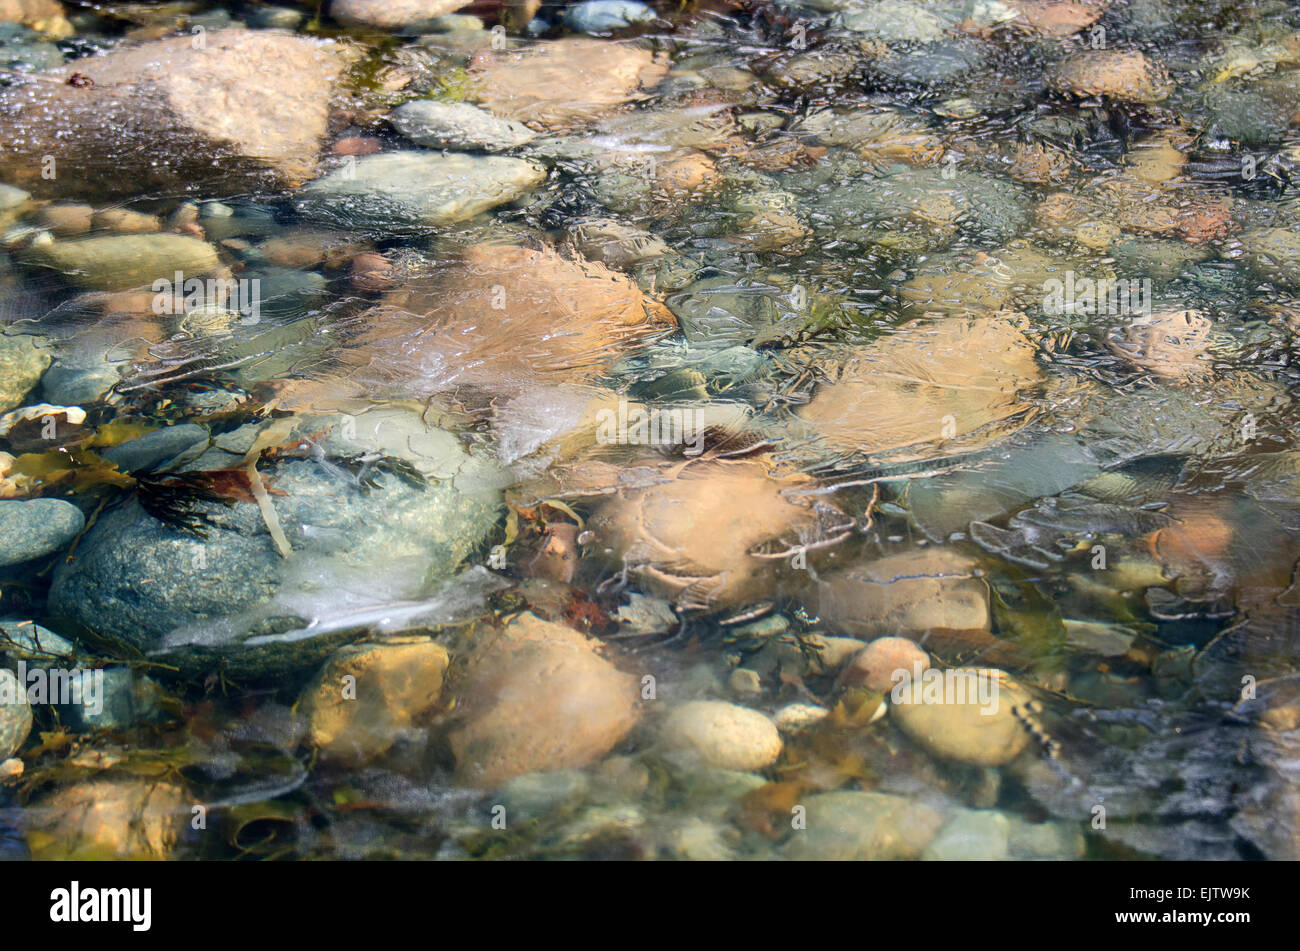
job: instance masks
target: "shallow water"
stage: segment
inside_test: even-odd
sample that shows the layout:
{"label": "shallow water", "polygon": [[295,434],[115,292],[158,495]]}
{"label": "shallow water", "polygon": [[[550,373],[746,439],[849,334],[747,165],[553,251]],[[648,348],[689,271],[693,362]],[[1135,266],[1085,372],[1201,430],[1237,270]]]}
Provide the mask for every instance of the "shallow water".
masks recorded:
{"label": "shallow water", "polygon": [[[1300,222],[1291,181],[1300,158],[1300,14],[1284,3],[818,0],[815,4],[543,5],[529,28],[517,5],[474,4],[470,18],[371,28],[301,8],[108,5],[4,36],[14,66],[0,76],[0,221],[7,254],[0,272],[0,659],[19,679],[51,692],[0,704],[0,853],[3,857],[780,859],[787,858],[1237,859],[1298,857],[1300,459],[1292,361],[1300,313]],[[56,696],[64,674],[85,689]]]}

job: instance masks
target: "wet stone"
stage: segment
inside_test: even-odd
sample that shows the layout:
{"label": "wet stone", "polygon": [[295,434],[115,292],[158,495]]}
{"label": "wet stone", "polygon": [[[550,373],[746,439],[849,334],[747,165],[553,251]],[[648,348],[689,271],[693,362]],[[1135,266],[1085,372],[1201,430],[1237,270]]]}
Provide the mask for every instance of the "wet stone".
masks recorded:
{"label": "wet stone", "polygon": [[26,394],[34,388],[50,365],[52,358],[48,347],[43,345],[42,338],[25,335],[0,335],[0,412],[5,412],[21,404]]}
{"label": "wet stone", "polygon": [[[58,81],[8,87],[0,97],[0,128],[11,147],[1,159],[7,180],[66,199],[69,193],[134,194],[153,188],[245,187],[257,183],[285,185],[311,177],[316,172],[316,155],[326,131],[329,99],[354,55],[343,46],[278,32],[213,28],[196,45],[190,35],[161,39],[87,58],[48,74]],[[42,176],[44,155],[59,157],[58,177]],[[68,85],[74,71],[90,77],[94,85]],[[65,141],[78,142],[75,151],[59,147]]]}
{"label": "wet stone", "polygon": [[448,651],[428,638],[393,638],[381,644],[350,645],[335,652],[302,692],[298,706],[307,721],[310,741],[327,758],[358,764],[380,756],[412,730],[414,725],[437,706],[449,660]]}
{"label": "wet stone", "polygon": [[[417,597],[430,578],[448,577],[491,528],[497,516],[490,494],[471,497],[445,485],[410,486],[396,475],[384,474],[377,488],[363,489],[343,471],[309,462],[291,462],[263,475],[279,493],[270,497],[291,550],[289,558],[281,557],[258,505],[241,501],[230,507],[208,503],[197,505],[208,531],[205,539],[155,519],[133,502],[103,515],[81,542],[75,560],[56,569],[50,604],[56,611],[146,651],[165,648],[174,661],[203,666],[218,659],[256,675],[317,665],[340,640],[383,618],[382,602]],[[314,624],[322,631],[319,637],[303,639],[275,635]]]}
{"label": "wet stone", "polygon": [[11,671],[0,667],[0,698],[5,698],[0,704],[0,760],[6,759],[18,750],[27,738],[33,721],[31,706],[24,702],[17,702],[17,698],[26,688]]}
{"label": "wet stone", "polygon": [[942,814],[928,806],[899,796],[870,792],[831,792],[811,795],[803,804],[806,810],[806,828],[793,831],[784,848],[785,857],[795,860],[859,861],[913,859],[919,858],[937,835],[944,822]]}
{"label": "wet stone", "polygon": [[465,4],[456,0],[331,0],[329,10],[331,17],[345,26],[397,32],[423,32],[436,18],[453,12]]}
{"label": "wet stone", "polygon": [[526,614],[513,621],[489,647],[471,661],[462,686],[458,687],[460,722],[449,735],[449,744],[456,759],[458,780],[475,787],[494,788],[522,774],[578,768],[594,763],[609,753],[634,727],[640,715],[637,681],[594,652],[594,644],[577,632]]}
{"label": "wet stone", "polygon": [[427,233],[520,198],[542,182],[546,170],[531,161],[495,156],[473,156],[459,153],[431,154],[416,152],[392,152],[355,159],[355,168],[339,169],[307,185],[296,203],[301,214],[310,219],[339,229],[410,235]]}
{"label": "wet stone", "polygon": [[26,264],[53,269],[76,286],[92,290],[125,290],[140,287],[149,287],[158,279],[173,281],[177,272],[184,274],[186,280],[206,277],[218,269],[219,262],[215,249],[210,245],[193,237],[171,234],[96,237],[34,245],[22,254]]}
{"label": "wet stone", "polygon": [[496,118],[490,113],[465,103],[444,103],[431,100],[418,100],[401,105],[390,117],[390,121],[397,130],[417,145],[435,149],[498,152],[520,147],[533,140],[537,134],[521,123]]}
{"label": "wet stone", "polygon": [[907,735],[938,757],[979,766],[1002,766],[1012,761],[1030,745],[1031,737],[1015,710],[1029,701],[1028,695],[998,671],[963,669],[944,672],[933,671],[934,679],[927,683],[928,673],[919,680],[910,680],[895,688],[894,694],[901,702],[891,701],[889,715]]}
{"label": "wet stone", "polygon": [[169,857],[181,837],[191,805],[181,788],[173,784],[123,778],[107,778],[77,783],[35,800],[27,811],[26,839],[33,858],[41,860],[159,860]]}
{"label": "wet stone", "polygon": [[826,621],[841,630],[858,636],[881,637],[902,634],[915,639],[934,627],[958,630],[987,630],[990,622],[987,588],[978,577],[976,562],[949,549],[933,548],[890,556],[829,576],[820,591],[821,614]]}
{"label": "wet stone", "polygon": [[922,855],[922,861],[994,861],[1008,858],[1009,821],[1001,812],[964,810],[949,819]]}
{"label": "wet stone", "polygon": [[658,729],[658,738],[667,755],[717,768],[744,771],[761,769],[773,763],[781,752],[782,744],[778,731],[769,718],[755,711],[733,704],[717,701],[693,701],[671,710]]}
{"label": "wet stone", "polygon": [[68,502],[56,499],[34,499],[19,501],[0,501],[0,566],[16,565],[44,557],[60,550],[70,543],[85,527],[85,518],[80,510]]}

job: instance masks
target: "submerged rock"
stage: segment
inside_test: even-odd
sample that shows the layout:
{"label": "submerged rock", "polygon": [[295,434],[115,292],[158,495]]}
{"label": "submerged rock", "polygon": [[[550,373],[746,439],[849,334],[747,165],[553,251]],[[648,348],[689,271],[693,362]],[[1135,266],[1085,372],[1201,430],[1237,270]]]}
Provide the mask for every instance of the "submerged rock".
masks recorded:
{"label": "submerged rock", "polygon": [[497,152],[519,147],[533,140],[537,134],[521,123],[497,118],[487,111],[465,103],[446,103],[433,100],[418,100],[406,103],[394,110],[389,120],[396,129],[417,145],[438,149]]}
{"label": "submerged rock", "polygon": [[40,498],[28,500],[0,501],[0,567],[18,564],[47,556],[60,550],[71,542],[84,527],[86,518],[78,508],[64,500]]}
{"label": "submerged rock", "polygon": [[20,259],[29,266],[52,268],[74,285],[90,290],[118,291],[150,286],[157,280],[174,281],[176,272],[181,272],[186,280],[211,275],[220,265],[216,250],[212,245],[193,237],[174,234],[150,234],[95,237],[33,245],[21,254]]}
{"label": "submerged rock", "polygon": [[772,479],[763,463],[749,460],[691,462],[676,475],[642,488],[627,487],[601,506],[590,521],[590,528],[651,591],[676,600],[679,606],[715,607],[759,599],[771,583],[767,570],[775,560],[750,553],[764,543],[788,544],[791,558],[806,534],[809,541],[818,538],[814,513],[782,496],[782,489],[797,485]]}
{"label": "submerged rock", "polygon": [[72,34],[72,27],[65,18],[62,5],[58,0],[0,0],[0,21],[20,23],[37,30],[62,38]]}
{"label": "submerged rock", "polygon": [[921,857],[927,861],[994,861],[1008,858],[1010,822],[1003,813],[992,810],[961,810],[947,822]]}
{"label": "submerged rock", "polygon": [[251,28],[296,30],[307,16],[306,12],[288,7],[268,5],[254,8],[248,11],[246,15],[246,21]]}
{"label": "submerged rock", "polygon": [[1133,319],[1123,328],[1107,337],[1111,350],[1138,369],[1166,379],[1183,380],[1208,373],[1210,369],[1208,363],[1209,335],[1213,324],[1205,315],[1197,311],[1164,311]]}
{"label": "submerged rock", "polygon": [[794,196],[786,192],[774,189],[753,191],[733,196],[729,202],[730,209],[737,215],[738,237],[746,247],[758,251],[781,250],[797,250],[805,247],[812,235],[812,231],[803,219]]}
{"label": "submerged rock", "polygon": [[1041,379],[1033,348],[1014,321],[1005,317],[954,318],[910,323],[860,349],[842,365],[834,381],[821,387],[799,413],[816,434],[838,449],[880,455],[899,461],[972,449],[991,443],[1019,427],[1030,407],[1023,395]]}
{"label": "submerged rock", "polygon": [[812,324],[829,309],[817,294],[810,295],[801,287],[782,286],[763,274],[738,278],[710,277],[695,281],[666,299],[667,305],[677,317],[688,342],[697,346],[755,345],[793,337]]}
{"label": "submerged rock", "polygon": [[24,813],[27,843],[34,860],[162,860],[171,855],[191,815],[191,803],[179,786],[164,782],[154,783],[133,779],[103,779],[76,783],[32,802]]}
{"label": "submerged rock", "polygon": [[940,39],[950,24],[921,5],[905,0],[880,0],[863,8],[851,8],[841,14],[842,25],[848,30],[887,42],[929,42]]}
{"label": "submerged rock", "polygon": [[[313,177],[326,130],[330,98],[353,54],[341,45],[278,32],[213,29],[199,45],[190,35],[162,39],[79,60],[73,65],[44,74],[57,81],[12,86],[0,91],[0,170],[5,180],[44,194],[129,194],[178,189],[207,192],[224,187],[251,189],[261,184],[275,187]],[[74,71],[92,80],[94,85],[70,85],[66,81]],[[57,161],[56,175],[48,175],[47,155]]]}
{"label": "submerged rock", "polygon": [[1127,101],[1150,104],[1165,99],[1173,88],[1163,67],[1151,61],[1142,52],[1126,50],[1089,50],[1071,57],[1057,67],[1050,80],[1057,89],[1081,96],[1104,96]]}
{"label": "submerged rock", "polygon": [[161,230],[162,223],[158,216],[122,207],[107,207],[95,212],[92,221],[93,229],[110,231],[122,234],[139,234],[154,233]]}
{"label": "submerged rock", "polygon": [[477,84],[475,99],[497,117],[521,121],[537,127],[556,130],[583,125],[619,110],[623,106],[644,97],[643,91],[667,75],[668,65],[643,46],[630,42],[613,42],[580,37],[566,37],[518,51],[488,51],[478,54],[471,63],[470,74]]}
{"label": "submerged rock", "polygon": [[331,0],[329,8],[330,16],[345,26],[365,28],[395,32],[424,32],[438,17],[449,14],[466,5],[465,0]]}
{"label": "submerged rock", "polygon": [[878,638],[854,656],[840,676],[840,683],[846,686],[863,686],[874,692],[888,692],[897,682],[896,672],[905,671],[910,677],[916,669],[923,671],[930,667],[929,655],[912,640],[904,637],[887,636]]}
{"label": "submerged rock", "polygon": [[610,218],[590,218],[575,223],[570,230],[569,238],[575,249],[589,259],[616,269],[628,269],[641,262],[661,257],[669,252],[668,246],[660,239],[651,233]]}
{"label": "submerged rock", "polygon": [[598,171],[592,185],[592,193],[605,207],[625,215],[640,215],[648,212],[655,217],[660,217],[693,201],[701,201],[721,186],[722,177],[714,161],[704,153],[692,150],[676,150],[671,154],[658,156],[648,163],[645,155],[634,151],[611,150],[592,163]]}
{"label": "submerged rock", "polygon": [[73,237],[85,234],[91,230],[94,214],[94,208],[88,204],[70,203],[55,203],[39,209],[36,216],[38,226],[49,231],[57,237]]}
{"label": "submerged rock", "polygon": [[310,183],[295,201],[299,212],[308,219],[345,230],[367,231],[387,237],[421,235],[472,217],[523,196],[545,180],[545,168],[527,160],[495,156],[478,156],[456,153],[392,152],[358,158],[354,167],[344,167]]}
{"label": "submerged rock", "polygon": [[359,763],[384,754],[421,716],[430,712],[438,703],[449,658],[446,650],[427,637],[390,638],[383,643],[350,645],[335,652],[300,695],[299,708],[307,720],[310,740],[326,757]]}
{"label": "submerged rock", "polygon": [[[4,22],[0,27],[0,66],[17,74],[42,71],[56,68],[64,64],[65,58],[62,50],[55,44],[47,41],[40,32]],[[72,29],[66,21],[62,21],[63,26]]]}
{"label": "submerged rock", "polygon": [[[790,181],[790,189],[800,194],[815,228],[832,240],[846,240],[900,250],[919,250],[946,248],[959,232],[981,242],[1009,242],[1026,229],[1031,213],[1031,201],[1026,189],[1015,183],[958,169],[910,168],[897,164],[932,165],[944,154],[942,145],[914,119],[872,112],[862,117],[846,116],[843,125],[816,115],[809,120],[811,129],[824,128],[815,135],[852,139],[863,160],[889,166],[884,174],[864,176],[860,160],[839,158],[840,173],[833,166],[820,165]],[[978,309],[975,300],[998,290],[996,275],[979,283],[996,285],[988,291],[971,293],[960,309]]]}
{"label": "submerged rock", "polygon": [[655,20],[656,14],[651,8],[635,0],[584,0],[565,9],[564,22],[572,29],[579,32],[596,33],[608,32]]}
{"label": "submerged rock", "polygon": [[31,621],[21,618],[0,618],[0,654],[4,654],[15,660],[26,660],[29,667],[70,666],[76,661],[76,649],[70,641]]}
{"label": "submerged rock", "polygon": [[[295,461],[262,468],[272,507],[291,553],[282,558],[262,510],[253,501],[237,501],[231,506],[195,501],[192,510],[206,538],[154,518],[134,502],[104,514],[83,539],[75,559],[55,570],[49,611],[75,619],[103,636],[120,639],[144,651],[165,651],[172,661],[201,669],[224,665],[258,676],[319,664],[335,646],[370,628],[393,630],[470,605],[486,591],[472,578],[461,577],[456,598],[430,589],[430,579],[446,579],[493,528],[498,514],[496,492],[479,485],[470,493],[446,484],[412,485],[391,471],[372,470],[376,483],[372,488],[325,456],[321,462]],[[238,466],[241,454],[210,449],[198,465]],[[468,458],[459,450],[443,462],[453,471]]]}
{"label": "submerged rock", "polygon": [[1018,15],[1013,22],[1016,27],[1028,30],[1039,35],[1057,37],[1072,35],[1093,24],[1106,12],[1112,0],[1009,0],[1007,6]]}
{"label": "submerged rock", "polygon": [[162,695],[161,688],[153,679],[128,667],[107,667],[95,670],[82,669],[73,677],[70,688],[74,702],[54,705],[59,718],[75,732],[87,733],[99,730],[122,732],[151,719],[157,719],[161,710],[158,701]]}
{"label": "submerged rock", "polygon": [[831,711],[825,707],[804,703],[795,703],[786,705],[775,712],[772,719],[781,733],[793,734],[803,732],[816,726],[831,715]]}
{"label": "submerged rock", "polygon": [[1262,278],[1289,289],[1300,289],[1300,232],[1282,228],[1270,228],[1246,233],[1240,236],[1244,264]]}
{"label": "submerged rock", "polygon": [[35,387],[50,364],[52,357],[48,348],[41,346],[41,338],[28,335],[0,335],[0,414],[20,405],[27,393]]}
{"label": "submerged rock", "polygon": [[26,690],[27,684],[21,684],[12,672],[4,668],[0,668],[0,727],[0,761],[5,760],[20,748],[29,734],[33,719],[30,705],[25,702],[14,702],[20,693]]}
{"label": "submerged rock", "polygon": [[[901,686],[901,702],[890,702],[889,717],[910,737],[935,756],[973,765],[997,767],[1011,762],[1029,746],[1031,737],[1014,710],[1030,701],[1028,694],[1000,671],[968,669],[937,671]],[[926,681],[931,675],[935,678],[932,684]]]}
{"label": "submerged rock", "polygon": [[785,857],[794,860],[849,861],[904,860],[919,858],[934,839],[944,822],[943,815],[931,807],[901,796],[872,792],[830,792],[809,796],[806,802],[806,828],[794,830],[784,848]]}
{"label": "submerged rock", "polygon": [[874,108],[841,113],[829,110],[814,113],[800,120],[792,131],[822,145],[850,147],[865,160],[882,163],[901,162],[915,166],[931,165],[939,161],[945,152],[943,142],[930,128],[924,119],[894,110]]}
{"label": "submerged rock", "polygon": [[527,773],[508,780],[500,789],[508,817],[530,819],[543,815],[557,809],[571,809],[581,804],[589,792],[590,782],[587,773],[573,768],[555,771]]}
{"label": "submerged rock", "polygon": [[1085,852],[1084,836],[1077,825],[1067,821],[1034,823],[1013,817],[1008,822],[1008,844],[1011,857],[1017,859],[1046,860],[1074,860],[1082,857]]}
{"label": "submerged rock", "polygon": [[780,755],[783,744],[776,726],[768,717],[754,710],[721,701],[693,701],[674,707],[658,726],[658,741],[666,755],[709,767],[741,771],[759,770],[771,765]]}
{"label": "submerged rock", "polygon": [[373,250],[373,244],[346,233],[301,229],[260,242],[256,248],[258,258],[264,256],[266,263],[276,268],[303,269],[322,266],[330,270],[341,269],[358,254]]}
{"label": "submerged rock", "polygon": [[970,81],[971,74],[982,65],[987,54],[985,46],[966,39],[954,39],[927,43],[914,50],[890,50],[884,55],[866,60],[869,76],[892,85],[936,88]]}
{"label": "submerged rock", "polygon": [[763,74],[766,80],[786,93],[814,93],[820,95],[837,90],[843,86],[860,64],[859,55],[853,50],[827,45],[814,49],[782,56],[764,63]]}
{"label": "submerged rock", "polygon": [[932,547],[890,556],[827,576],[820,587],[819,615],[837,629],[856,636],[885,637],[896,635],[917,639],[933,628],[960,630],[987,630],[990,622],[987,585],[979,578],[975,561],[948,548]]}
{"label": "submerged rock", "polygon": [[625,276],[596,263],[567,260],[554,251],[482,244],[472,246],[428,275],[416,276],[383,298],[380,307],[369,313],[369,326],[337,359],[354,370],[348,376],[371,393],[426,394],[469,385],[491,392],[514,392],[539,384],[574,383],[592,379],[615,361],[623,348],[668,332],[674,325],[671,314],[646,296]]}
{"label": "submerged rock", "polygon": [[521,774],[583,767],[604,757],[629,733],[640,717],[638,681],[596,654],[596,644],[574,630],[522,614],[495,637],[490,637],[482,650],[470,659],[463,686],[459,687],[457,711],[465,718],[448,736],[456,760],[458,781],[481,788],[494,788]]}

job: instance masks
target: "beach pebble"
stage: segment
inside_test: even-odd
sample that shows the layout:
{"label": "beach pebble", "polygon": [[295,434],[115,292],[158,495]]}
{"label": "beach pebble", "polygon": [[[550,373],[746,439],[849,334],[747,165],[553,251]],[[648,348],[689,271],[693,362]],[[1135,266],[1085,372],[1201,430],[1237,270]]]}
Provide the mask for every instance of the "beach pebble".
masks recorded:
{"label": "beach pebble", "polygon": [[661,745],[672,755],[718,768],[742,771],[758,770],[773,764],[780,754],[782,742],[776,727],[768,717],[754,710],[721,701],[692,701],[677,707],[660,724],[658,734]]}

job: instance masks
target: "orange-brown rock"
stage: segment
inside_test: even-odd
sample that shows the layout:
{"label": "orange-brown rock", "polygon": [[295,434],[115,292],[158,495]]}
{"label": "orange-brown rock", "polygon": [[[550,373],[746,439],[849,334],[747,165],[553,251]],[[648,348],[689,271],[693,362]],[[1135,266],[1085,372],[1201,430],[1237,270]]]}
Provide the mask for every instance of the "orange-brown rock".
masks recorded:
{"label": "orange-brown rock", "polygon": [[743,603],[759,598],[771,585],[771,569],[781,561],[761,555],[788,549],[792,552],[804,541],[817,541],[816,521],[810,509],[783,494],[783,490],[800,488],[801,480],[774,478],[763,460],[718,460],[698,459],[664,472],[664,480],[647,488],[623,489],[602,505],[589,523],[601,546],[611,549],[652,591],[690,608]]}
{"label": "orange-brown rock", "polygon": [[1095,23],[1106,11],[1111,0],[1011,0],[1009,6],[1021,15],[1013,22],[1016,26],[1039,35],[1060,37],[1072,35]]}
{"label": "orange-brown rock", "polygon": [[[188,34],[84,58],[41,75],[57,81],[13,85],[0,92],[0,171],[5,181],[36,193],[68,198],[75,194],[134,195],[181,188],[211,193],[218,188],[282,187],[316,175],[316,161],[326,132],[329,100],[353,54],[344,46],[273,31],[223,30],[206,32],[200,45]],[[74,86],[65,82],[75,71],[93,83]]]}
{"label": "orange-brown rock", "polygon": [[861,349],[836,371],[834,381],[821,387],[800,414],[820,436],[837,449],[887,456],[899,460],[968,450],[987,443],[1017,427],[1030,408],[1024,392],[1040,380],[1034,349],[1011,317],[995,316],[913,321]]}
{"label": "orange-brown rock", "polygon": [[610,114],[645,95],[642,91],[660,81],[667,73],[667,63],[639,44],[580,37],[568,37],[520,50],[480,52],[471,62],[470,75],[477,83],[476,100],[498,117],[519,120],[539,128],[556,130],[583,125]]}
{"label": "orange-brown rock", "polygon": [[596,652],[597,643],[569,628],[526,614],[515,619],[501,632],[482,631],[482,647],[471,658],[457,689],[461,721],[449,735],[459,781],[481,788],[493,788],[523,773],[580,768],[605,757],[632,729],[640,717],[638,682],[634,676],[620,671]]}
{"label": "orange-brown rock", "polygon": [[1184,380],[1205,375],[1211,370],[1208,360],[1209,339],[1212,323],[1201,311],[1178,310],[1161,312],[1134,318],[1124,327],[1116,330],[1107,338],[1110,349],[1137,369],[1165,379]]}
{"label": "orange-brown rock", "polygon": [[1062,91],[1081,96],[1102,96],[1140,103],[1155,103],[1166,97],[1173,90],[1166,71],[1139,51],[1119,50],[1088,50],[1070,57],[1058,67],[1052,77],[1052,84]]}
{"label": "orange-brown rock", "polygon": [[395,386],[399,391],[431,393],[468,385],[492,392],[517,392],[540,383],[580,382],[595,377],[619,358],[624,348],[675,328],[675,320],[665,307],[645,297],[630,279],[598,263],[564,258],[554,250],[481,244],[470,247],[434,273],[416,277],[384,297],[380,305],[363,317],[368,326],[339,356],[351,379],[372,392]]}
{"label": "orange-brown rock", "polygon": [[312,744],[327,757],[357,763],[382,755],[438,702],[449,661],[447,651],[427,637],[394,637],[382,643],[347,645],[334,653],[301,694],[299,708],[307,721]]}
{"label": "orange-brown rock", "polygon": [[169,857],[191,815],[191,805],[181,788],[171,783],[122,778],[87,781],[68,786],[35,801],[24,812],[25,836],[33,857],[40,860],[161,860]]}
{"label": "orange-brown rock", "polygon": [[21,23],[36,30],[61,38],[72,35],[75,31],[65,18],[62,5],[56,0],[0,0],[0,21]]}

